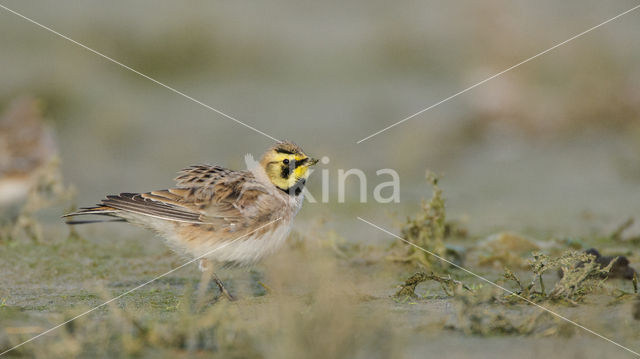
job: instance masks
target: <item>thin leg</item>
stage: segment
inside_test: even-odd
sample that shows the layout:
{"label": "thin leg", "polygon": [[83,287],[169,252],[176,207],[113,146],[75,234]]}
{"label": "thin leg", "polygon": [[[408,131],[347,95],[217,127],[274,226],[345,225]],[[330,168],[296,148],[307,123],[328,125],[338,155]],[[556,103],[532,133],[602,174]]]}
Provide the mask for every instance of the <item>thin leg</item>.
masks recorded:
{"label": "thin leg", "polygon": [[215,282],[218,286],[223,295],[230,301],[234,301],[237,299],[233,296],[232,296],[224,286],[223,282],[219,279],[215,273],[212,273],[212,277]]}
{"label": "thin leg", "polygon": [[213,266],[210,261],[204,258],[199,261],[199,268],[202,272],[202,277],[198,295],[199,303],[201,298],[203,299],[210,280],[213,279],[216,284],[219,288],[221,292],[227,299],[231,301],[235,301],[236,299],[224,286],[223,282],[221,281],[213,271]]}

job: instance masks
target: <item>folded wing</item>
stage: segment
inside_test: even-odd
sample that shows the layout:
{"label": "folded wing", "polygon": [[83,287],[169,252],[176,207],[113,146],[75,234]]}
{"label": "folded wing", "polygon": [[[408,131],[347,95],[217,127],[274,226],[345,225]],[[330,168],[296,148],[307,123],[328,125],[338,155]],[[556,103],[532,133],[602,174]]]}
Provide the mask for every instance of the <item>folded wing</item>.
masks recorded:
{"label": "folded wing", "polygon": [[[273,208],[270,203],[273,199],[262,185],[256,181],[252,173],[248,171],[235,172],[216,166],[200,166],[187,167],[176,179],[177,183],[176,188],[142,193],[122,193],[118,195],[110,195],[97,206],[83,209],[65,216],[66,217],[90,214],[126,218],[131,214],[146,216],[170,221],[200,224],[212,224],[216,227],[231,230],[250,227],[256,223],[269,220],[273,214],[268,209]],[[70,224],[91,223],[95,221],[69,221]]]}

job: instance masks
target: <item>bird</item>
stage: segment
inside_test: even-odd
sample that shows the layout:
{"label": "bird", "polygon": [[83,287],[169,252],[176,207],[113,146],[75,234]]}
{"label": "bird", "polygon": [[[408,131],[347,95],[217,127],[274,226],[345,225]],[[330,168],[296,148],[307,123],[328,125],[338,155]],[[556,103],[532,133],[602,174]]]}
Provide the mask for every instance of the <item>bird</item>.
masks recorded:
{"label": "bird", "polygon": [[[258,163],[249,153],[245,157],[247,170],[234,170],[212,165],[194,165],[181,170],[175,179],[176,185],[172,188],[142,193],[123,193],[108,196],[95,206],[83,208],[63,216],[70,225],[89,223],[117,221],[126,222],[149,229],[163,238],[169,247],[177,253],[191,257],[199,261],[198,266],[203,273],[208,272],[223,294],[230,300],[235,300],[213,270],[213,266],[246,266],[254,264],[267,255],[276,251],[284,242],[292,228],[294,218],[302,207],[304,196],[304,188],[311,172],[309,168],[319,161],[306,155],[301,147],[291,141],[279,141],[268,149]],[[77,220],[69,218],[88,215],[103,216],[101,220]]]}
{"label": "bird", "polygon": [[29,193],[37,184],[38,180],[46,169],[52,162],[57,154],[57,148],[52,129],[47,125],[42,113],[42,104],[39,100],[29,97],[23,97],[15,100],[9,105],[7,110],[0,118],[0,209],[5,209],[9,212],[16,212],[25,202]]}

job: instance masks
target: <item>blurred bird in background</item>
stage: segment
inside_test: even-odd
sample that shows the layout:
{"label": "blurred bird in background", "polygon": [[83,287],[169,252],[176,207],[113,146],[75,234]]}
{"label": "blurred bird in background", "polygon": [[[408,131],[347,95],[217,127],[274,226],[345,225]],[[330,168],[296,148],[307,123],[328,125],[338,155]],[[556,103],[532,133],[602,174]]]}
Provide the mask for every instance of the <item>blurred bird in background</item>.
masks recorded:
{"label": "blurred bird in background", "polygon": [[0,118],[0,201],[1,225],[13,227],[10,236],[14,236],[19,229],[25,229],[30,237],[40,238],[39,228],[31,218],[32,214],[38,210],[46,207],[69,191],[62,184],[61,176],[58,169],[58,153],[53,131],[43,118],[42,103],[38,99],[31,97],[23,97],[13,101]]}

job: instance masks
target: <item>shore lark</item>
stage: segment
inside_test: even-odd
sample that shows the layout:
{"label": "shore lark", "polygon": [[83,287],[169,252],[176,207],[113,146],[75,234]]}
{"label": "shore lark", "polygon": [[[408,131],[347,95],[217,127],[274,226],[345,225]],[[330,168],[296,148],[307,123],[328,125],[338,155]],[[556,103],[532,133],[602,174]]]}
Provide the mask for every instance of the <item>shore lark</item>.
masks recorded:
{"label": "shore lark", "polygon": [[[303,201],[303,189],[310,173],[309,167],[319,162],[307,156],[299,146],[291,142],[279,142],[267,150],[258,163],[249,154],[245,158],[248,169],[240,171],[229,170],[218,166],[200,165],[191,166],[181,171],[176,179],[177,185],[173,188],[143,193],[122,193],[118,195],[110,195],[99,204],[64,216],[97,215],[115,217],[114,221],[125,221],[152,230],[164,238],[169,246],[178,253],[200,259],[199,268],[204,272],[209,271],[223,294],[232,299],[220,280],[213,273],[213,264],[250,265],[276,250],[288,236],[295,216],[301,208]],[[92,223],[105,221],[80,221],[68,220],[68,224]]]}
{"label": "shore lark", "polygon": [[28,194],[37,184],[38,180],[42,175],[43,170],[51,163],[57,154],[57,150],[52,130],[47,125],[43,118],[41,104],[37,99],[25,97],[13,101],[0,119],[0,209],[11,208],[17,212],[27,199]]}

